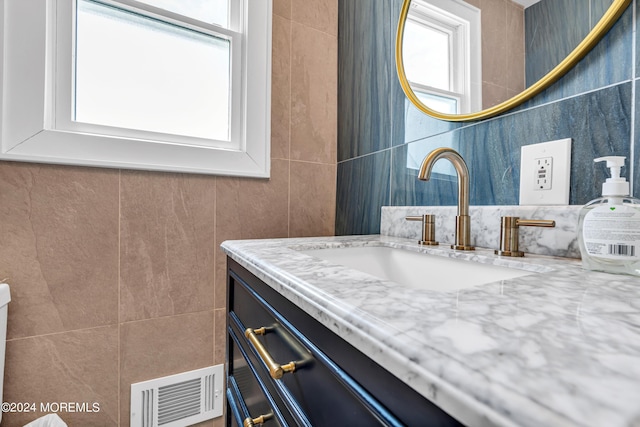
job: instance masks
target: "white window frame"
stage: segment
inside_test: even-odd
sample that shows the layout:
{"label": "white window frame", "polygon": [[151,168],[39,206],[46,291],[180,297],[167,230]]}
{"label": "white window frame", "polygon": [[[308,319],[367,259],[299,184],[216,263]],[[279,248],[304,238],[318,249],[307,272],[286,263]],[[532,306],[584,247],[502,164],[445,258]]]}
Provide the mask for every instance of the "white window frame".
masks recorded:
{"label": "white window frame", "polygon": [[[212,25],[210,29],[232,41],[232,63],[241,64],[241,72],[232,72],[231,141],[217,141],[79,123],[72,120],[73,80],[73,37],[75,0],[1,0],[0,20],[2,24],[3,42],[0,47],[2,87],[0,159],[21,161],[169,171],[269,178],[270,168],[271,28],[272,0],[234,0],[230,13],[231,31]],[[199,22],[131,0],[117,0],[118,7],[144,10],[146,15],[156,15],[166,21],[177,20],[186,28],[201,26]],[[114,0],[103,1],[113,4]]]}
{"label": "white window frame", "polygon": [[449,34],[451,56],[449,65],[451,86],[448,91],[408,81],[414,91],[432,95],[438,97],[456,100],[458,110],[455,114],[461,114],[482,110],[482,73],[481,50],[481,19],[480,10],[464,2],[453,0],[413,0],[409,19],[418,25],[423,25]]}

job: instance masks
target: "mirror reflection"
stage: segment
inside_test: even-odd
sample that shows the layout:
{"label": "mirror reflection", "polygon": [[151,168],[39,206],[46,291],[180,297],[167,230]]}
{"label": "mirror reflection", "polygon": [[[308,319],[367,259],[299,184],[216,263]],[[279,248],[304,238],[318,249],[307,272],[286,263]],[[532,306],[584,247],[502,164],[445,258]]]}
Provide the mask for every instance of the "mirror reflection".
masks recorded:
{"label": "mirror reflection", "polygon": [[472,114],[495,106],[518,95],[550,72],[576,48],[600,20],[612,4],[612,0],[412,0],[405,24],[402,50],[404,69],[409,84],[418,99],[429,108],[443,114]]}

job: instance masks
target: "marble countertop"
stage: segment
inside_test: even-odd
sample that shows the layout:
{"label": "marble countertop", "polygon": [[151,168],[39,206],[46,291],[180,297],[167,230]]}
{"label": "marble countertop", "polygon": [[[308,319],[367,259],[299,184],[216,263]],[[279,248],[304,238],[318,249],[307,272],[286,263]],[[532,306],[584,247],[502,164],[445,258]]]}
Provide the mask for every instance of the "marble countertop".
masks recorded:
{"label": "marble countertop", "polygon": [[[465,424],[476,426],[640,426],[640,278],[582,270],[579,260],[530,255],[523,259],[504,259],[494,256],[491,250],[478,249],[474,252],[454,252],[444,247],[422,248],[414,240],[376,235],[263,240],[226,241],[221,246],[226,253],[270,286],[416,390]],[[415,289],[384,280],[303,254],[297,250],[342,246],[389,246],[459,258],[472,258],[479,262],[517,265],[522,262],[539,271],[553,270],[460,290],[442,292]]]}

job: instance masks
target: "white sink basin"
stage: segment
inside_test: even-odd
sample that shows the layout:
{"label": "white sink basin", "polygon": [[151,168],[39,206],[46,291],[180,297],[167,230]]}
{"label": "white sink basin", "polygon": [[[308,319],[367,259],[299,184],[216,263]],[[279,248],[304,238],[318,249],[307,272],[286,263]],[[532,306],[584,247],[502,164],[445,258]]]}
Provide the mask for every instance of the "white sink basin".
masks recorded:
{"label": "white sink basin", "polygon": [[416,288],[432,290],[445,291],[466,288],[483,284],[535,274],[535,272],[519,269],[499,266],[415,252],[395,248],[380,246],[367,246],[363,247],[350,247],[301,250],[302,253],[369,274],[390,281]]}

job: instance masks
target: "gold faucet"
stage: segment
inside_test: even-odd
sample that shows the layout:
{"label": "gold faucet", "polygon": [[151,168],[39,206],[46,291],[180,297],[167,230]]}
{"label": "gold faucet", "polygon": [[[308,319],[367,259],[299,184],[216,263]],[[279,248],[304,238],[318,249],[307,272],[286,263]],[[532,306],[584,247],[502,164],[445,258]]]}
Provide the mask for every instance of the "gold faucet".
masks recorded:
{"label": "gold faucet", "polygon": [[524,252],[519,250],[519,226],[526,226],[549,227],[555,227],[555,220],[545,220],[521,219],[518,217],[503,216],[501,219],[500,242],[500,249],[494,251],[495,254],[500,256],[519,257],[524,257]]}
{"label": "gold faucet", "polygon": [[453,165],[456,170],[458,177],[458,209],[456,219],[455,241],[451,248],[457,250],[475,250],[474,246],[471,245],[470,234],[469,199],[469,174],[467,166],[460,154],[451,148],[442,147],[434,150],[427,155],[422,162],[418,176],[418,179],[425,181],[429,180],[434,163],[443,158],[449,160]]}

